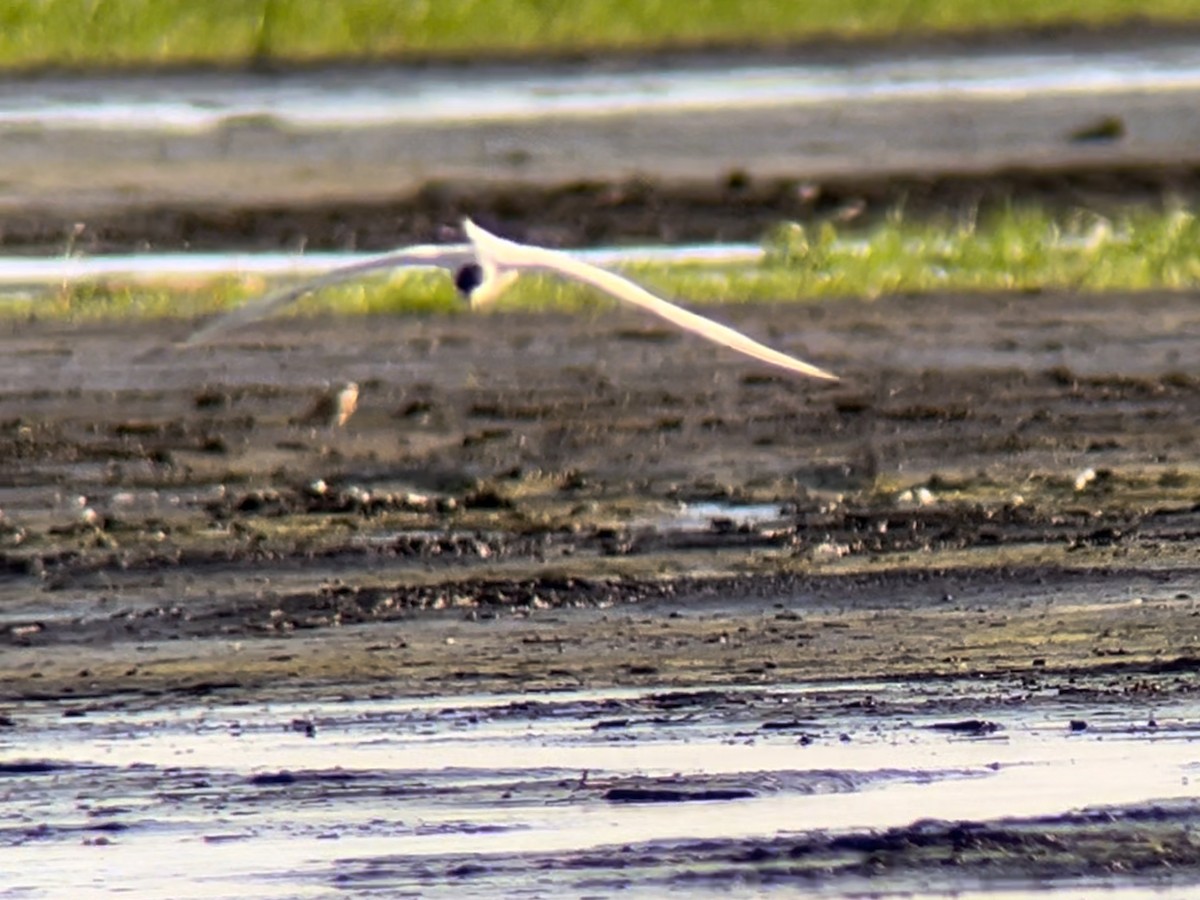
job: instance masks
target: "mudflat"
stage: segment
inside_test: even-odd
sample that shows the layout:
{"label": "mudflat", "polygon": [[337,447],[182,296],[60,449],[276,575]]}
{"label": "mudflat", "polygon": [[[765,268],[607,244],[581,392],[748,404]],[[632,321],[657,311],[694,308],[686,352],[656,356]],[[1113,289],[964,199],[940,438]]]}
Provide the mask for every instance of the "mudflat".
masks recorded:
{"label": "mudflat", "polygon": [[[509,890],[536,870],[560,891],[783,885],[828,890],[960,890],[993,884],[1194,885],[1197,808],[1188,759],[1200,679],[1200,306],[1193,291],[1092,294],[1065,291],[723,306],[715,317],[843,376],[836,385],[783,376],[607,303],[582,316],[526,312],[362,318],[281,318],[228,334],[217,346],[175,349],[190,323],[4,321],[0,340],[0,745],[17,750],[0,768],[23,801],[0,825],[0,840],[26,886],[96,885],[91,852],[125,861],[121,886],[145,865],[144,838],[201,842],[206,863],[179,856],[176,885],[203,878],[220,852],[241,897],[271,859],[285,874],[347,889]],[[804,176],[708,165],[704,184],[684,172],[580,182],[435,183],[381,197],[353,177],[335,192],[320,178],[289,199],[248,196],[201,165],[130,193],[121,152],[80,214],[63,204],[81,168],[31,154],[31,194],[12,197],[0,243],[13,252],[143,248],[387,247],[442,238],[463,212],[503,223],[514,237],[574,245],[598,241],[755,239],[780,219],[869,221],[891,211],[966,215],[1019,198],[1099,210],[1200,196],[1188,161],[1120,138],[1079,146],[1054,106],[1034,121],[1055,146],[1031,168],[971,171],[966,150],[939,173],[906,165]],[[647,827],[644,805],[687,803],[695,840]],[[549,808],[585,823],[557,849],[539,845]],[[824,796],[883,798],[861,821],[819,801]],[[1179,118],[1139,104],[1150,133],[1170,144]],[[329,398],[354,381],[358,410],[339,427]],[[1029,797],[1056,796],[1046,774],[1080,784],[1047,815]],[[497,735],[492,760],[460,738],[469,727]],[[485,859],[479,849],[523,815],[512,843]],[[971,822],[955,811],[969,781],[982,791]],[[438,856],[407,853],[434,832],[448,841]],[[1175,764],[1185,774],[1163,789],[1150,776]],[[609,740],[637,749],[632,763],[614,762]],[[1091,99],[1084,120],[1113,114],[1111,102]],[[904,783],[932,784],[906,807]],[[681,746],[701,748],[670,778]],[[161,894],[161,868],[143,882]]]}
{"label": "mudflat", "polygon": [[[205,684],[267,697],[334,681],[347,690],[449,691],[494,685],[706,684],[745,677],[795,679],[1157,668],[1199,655],[1196,611],[1200,381],[1188,363],[1200,325],[1200,309],[1190,295],[1054,295],[898,298],[808,306],[754,305],[720,310],[729,323],[840,373],[832,386],[776,374],[623,310],[576,316],[506,312],[421,318],[289,319],[258,324],[214,347],[165,350],[187,325],[8,324],[0,414],[8,480],[3,492],[4,642],[0,690],[10,699],[192,691]],[[322,395],[350,380],[361,386],[357,413],[340,429],[318,408]],[[803,609],[797,621],[779,621],[779,609]]]}
{"label": "mudflat", "polygon": [[[272,835],[284,884],[308,870],[349,888],[471,885],[504,894],[536,868],[564,890],[701,886],[961,888],[993,880],[1046,885],[1063,879],[1193,880],[1195,803],[1107,805],[1100,811],[959,822],[890,814],[856,830],[804,829],[835,808],[815,800],[917,781],[941,785],[917,801],[932,816],[982,790],[979,809],[1005,810],[1034,783],[993,788],[1009,799],[987,804],[987,779],[954,786],[972,773],[1017,777],[992,754],[1037,753],[1042,741],[1073,759],[1132,744],[1150,772],[1194,734],[1187,722],[1200,682],[1200,380],[1192,366],[1200,309],[1188,293],[892,298],[720,309],[721,318],[843,377],[836,385],[781,376],[623,310],[568,316],[506,312],[374,319],[286,319],[230,335],[220,346],[172,350],[187,324],[7,324],[0,398],[0,453],[8,460],[0,504],[0,735],[19,751],[5,770],[29,805],[7,825],[12,884],[38,885],[45,853],[62,855],[54,885],[92,878],[88,851],[116,854],[125,874],[112,883],[133,884],[140,837],[179,828],[221,853],[228,879],[265,877],[258,836]],[[798,754],[772,774],[640,774],[679,741]],[[526,815],[532,823],[556,808],[591,823],[599,806],[616,831],[538,842],[474,843]],[[70,765],[58,758],[79,741],[128,741],[138,766]],[[708,840],[665,839],[644,806],[699,802],[689,820]],[[428,762],[439,775],[361,769],[373,740],[395,745],[392,765],[422,766],[422,740],[448,741]],[[483,783],[472,773],[489,764],[454,736],[464,727],[510,732],[524,743],[499,748]],[[321,400],[346,381],[359,384],[358,409],[342,428]],[[1136,773],[1111,767],[1080,800],[1105,804]],[[923,771],[925,742],[948,740],[928,761],[968,753],[966,768]],[[612,770],[606,738],[638,749],[636,772]],[[754,825],[722,817],[721,807],[771,802]],[[79,813],[86,797],[109,791],[136,805]],[[287,823],[319,815],[319,835],[364,841],[335,847]],[[454,815],[441,853],[423,822]],[[568,724],[596,738],[555,751]],[[877,775],[837,773],[860,752]],[[227,772],[232,757],[257,762],[249,779]],[[190,882],[203,872],[181,857],[174,877]]]}

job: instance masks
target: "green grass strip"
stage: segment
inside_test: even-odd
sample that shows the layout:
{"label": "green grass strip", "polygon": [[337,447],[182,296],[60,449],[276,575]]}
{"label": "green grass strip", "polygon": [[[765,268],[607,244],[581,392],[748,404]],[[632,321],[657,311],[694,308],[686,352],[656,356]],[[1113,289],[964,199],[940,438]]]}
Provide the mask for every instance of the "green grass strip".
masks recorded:
{"label": "green grass strip", "polygon": [[[621,270],[651,289],[694,306],[743,302],[816,302],[831,298],[881,298],[890,295],[951,292],[1067,290],[1088,291],[1176,290],[1200,287],[1200,222],[1191,211],[1134,211],[1112,220],[1082,211],[1057,216],[1038,208],[1017,208],[998,211],[981,223],[909,222],[900,216],[863,234],[839,234],[831,224],[813,228],[782,224],[767,241],[765,258],[760,265],[664,264],[628,266]],[[74,320],[157,317],[187,318],[221,311],[262,293],[261,279],[239,280],[225,277],[201,288],[172,289],[168,283],[75,284],[32,294],[0,296],[0,315],[10,319],[32,317]],[[467,311],[443,273],[425,270],[390,273],[329,288],[296,304],[294,314],[419,314]],[[610,308],[615,302],[579,285],[551,277],[523,277],[498,303],[499,309],[580,311]]]}
{"label": "green grass strip", "polygon": [[60,0],[8,0],[0,5],[0,68],[156,66],[202,64],[241,65],[253,62],[301,62],[451,57],[549,55],[713,46],[775,46],[827,36],[846,38],[966,32],[1072,24],[1110,26],[1133,20],[1178,23],[1200,20],[1200,0],[905,0],[844,0],[837,2],[782,0],[468,0]]}

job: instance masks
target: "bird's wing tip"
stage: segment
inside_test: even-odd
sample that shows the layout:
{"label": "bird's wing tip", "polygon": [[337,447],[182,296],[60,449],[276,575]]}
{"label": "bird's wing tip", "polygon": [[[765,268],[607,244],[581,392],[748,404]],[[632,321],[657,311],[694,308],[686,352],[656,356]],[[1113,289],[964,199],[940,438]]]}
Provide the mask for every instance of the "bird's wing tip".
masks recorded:
{"label": "bird's wing tip", "polygon": [[817,366],[792,358],[789,362],[784,365],[792,371],[813,378],[832,382],[836,383],[842,381],[841,377]]}

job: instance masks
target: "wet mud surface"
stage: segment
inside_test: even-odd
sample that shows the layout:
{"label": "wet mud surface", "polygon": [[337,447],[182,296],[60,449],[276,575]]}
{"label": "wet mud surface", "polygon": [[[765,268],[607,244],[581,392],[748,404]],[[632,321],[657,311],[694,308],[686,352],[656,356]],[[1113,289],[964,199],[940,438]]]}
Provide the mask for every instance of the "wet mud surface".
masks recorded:
{"label": "wet mud surface", "polygon": [[182,250],[382,251],[411,244],[461,240],[456,225],[466,216],[499,228],[514,239],[562,247],[641,243],[759,241],[780,221],[831,222],[841,229],[870,228],[898,212],[913,219],[936,216],[947,222],[972,221],[1015,204],[1084,209],[1102,215],[1117,215],[1129,207],[1194,206],[1200,199],[1200,166],[1168,160],[1126,163],[1051,160],[1033,166],[1008,164],[978,172],[899,172],[883,175],[758,176],[734,165],[715,178],[677,180],[653,175],[547,184],[519,181],[509,184],[436,182],[379,199],[313,197],[303,202],[248,202],[232,197],[178,204],[115,204],[83,214],[46,205],[6,212],[0,231],[0,249],[15,254],[60,252],[69,244],[75,252],[92,254]]}
{"label": "wet mud surface", "polygon": [[4,788],[20,798],[0,819],[6,889],[18,896],[105,885],[148,896],[168,878],[184,896],[316,896],[333,889],[358,894],[480,896],[732,893],[746,897],[772,887],[807,896],[931,894],[1075,886],[1149,891],[1196,882],[1195,697],[1175,673],[1137,677],[1145,698],[1158,686],[1166,687],[1131,720],[1127,703],[1101,688],[1133,683],[1127,678],[1079,679],[1074,693],[1048,679],[1011,677],[702,688],[693,690],[620,689],[401,698],[386,694],[356,702],[322,691],[295,703],[227,704],[212,698],[159,710],[133,698],[107,709],[28,704],[21,715],[26,757],[0,765]]}
{"label": "wet mud surface", "polygon": [[[0,422],[7,477],[1,494],[6,660],[40,660],[38,679],[7,665],[0,684],[7,695],[172,684],[143,670],[110,684],[58,674],[49,647],[166,640],[247,638],[250,658],[259,639],[306,641],[299,679],[320,681],[323,663],[387,671],[413,652],[346,652],[348,626],[370,625],[383,643],[448,621],[502,647],[545,614],[677,607],[688,639],[647,665],[662,679],[676,658],[700,669],[680,679],[718,677],[735,640],[709,655],[692,646],[725,629],[682,614],[706,606],[736,618],[745,601],[757,631],[775,602],[849,618],[895,615],[892,652],[862,646],[873,673],[1024,666],[1072,667],[1190,656],[1200,473],[1196,470],[1200,381],[1187,363],[1200,328],[1200,308],[1189,294],[1129,297],[1061,295],[899,299],[802,307],[751,306],[721,311],[729,322],[843,374],[839,385],[813,384],[763,371],[627,312],[602,309],[584,316],[515,314],[346,320],[294,319],[262,324],[214,347],[154,353],[188,325],[7,325]],[[1104,615],[1086,600],[1137,600],[1148,624],[1064,646],[1043,634],[1035,651],[1026,643],[1056,604],[1070,616]],[[857,639],[820,627],[775,663],[805,677],[836,674]],[[323,395],[348,380],[360,384],[357,412],[339,429],[317,410]],[[634,641],[611,669],[589,648],[596,671],[561,677],[619,683]],[[529,679],[520,657],[494,661],[497,678]],[[997,606],[998,620],[980,633],[976,603]],[[931,621],[965,633],[933,642]],[[604,643],[589,623],[572,640]],[[835,633],[838,657],[814,652]],[[473,680],[486,677],[485,656],[475,655]],[[248,679],[275,682],[268,666]],[[898,654],[907,631],[918,645]],[[757,634],[744,652],[763,653]]]}
{"label": "wet mud surface", "polygon": [[[956,890],[1067,883],[1142,887],[1195,882],[1194,711],[1199,669],[1200,383],[1192,364],[1200,320],[1194,295],[907,297],[806,306],[722,308],[722,319],[842,374],[834,386],[774,375],[624,311],[266,322],[210,348],[160,353],[188,324],[7,324],[1,365],[0,702],[4,790],[37,799],[4,818],[2,838],[35,895],[47,860],[96,872],[83,851],[107,852],[108,882],[153,893],[162,869],[136,876],[131,858],[168,845],[194,890],[291,897],[328,889],[501,893],[541,872],[540,891],[847,890]],[[359,383],[358,411],[339,429],[320,399],[349,380]],[[220,885],[192,859],[226,859]],[[129,802],[107,806],[97,783]],[[847,769],[846,747],[870,753]]]}

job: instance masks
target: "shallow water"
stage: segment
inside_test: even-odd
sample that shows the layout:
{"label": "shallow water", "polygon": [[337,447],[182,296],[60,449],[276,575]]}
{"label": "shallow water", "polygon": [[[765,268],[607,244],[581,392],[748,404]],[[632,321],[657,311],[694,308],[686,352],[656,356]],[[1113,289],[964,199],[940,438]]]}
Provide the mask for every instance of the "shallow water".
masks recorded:
{"label": "shallow water", "polygon": [[[1197,799],[1200,768],[1196,702],[1167,704],[1147,713],[1069,705],[1051,696],[1013,713],[1005,699],[1022,692],[1015,682],[933,684],[843,684],[660,693],[626,690],[240,706],[197,706],[172,710],[101,709],[67,717],[61,705],[22,709],[14,727],[0,732],[0,897],[35,897],[117,890],[132,896],[210,896],[270,897],[318,895],[340,884],[345,890],[510,895],[518,886],[533,896],[578,888],[569,871],[520,877],[521,862],[622,846],[667,847],[686,840],[732,841],[829,830],[876,829],[928,819],[973,820],[1054,815],[1088,807]],[[725,790],[740,798],[694,802],[615,802],[619,789]],[[952,729],[937,704],[969,702],[971,719],[991,723],[974,737]],[[491,861],[473,876],[450,876],[471,859]],[[1072,732],[1072,719],[1088,721],[1086,731]]]}
{"label": "shallow water", "polygon": [[279,76],[211,75],[206,77],[161,75],[112,80],[99,101],[91,79],[47,78],[0,83],[0,128],[78,128],[194,131],[241,123],[305,129],[449,123],[470,119],[517,120],[555,116],[597,117],[605,115],[730,107],[770,107],[800,104],[888,103],[903,99],[987,98],[1047,94],[1180,90],[1200,87],[1200,51],[1193,47],[1151,47],[1142,49],[1082,54],[1064,52],[1035,54],[985,53],[928,59],[915,57],[865,63],[806,65],[683,67],[663,70],[599,71],[590,65],[562,66],[559,70],[428,68],[417,71],[303,72]]}
{"label": "shallow water", "polygon": [[[90,280],[118,276],[163,277],[181,278],[255,275],[273,277],[318,275],[341,267],[360,264],[376,258],[377,254],[321,252],[308,254],[272,253],[177,253],[89,256],[0,257],[0,286],[17,286]],[[764,251],[760,246],[749,244],[675,245],[572,250],[573,255],[597,265],[653,263],[702,263],[748,264],[760,261]],[[445,245],[448,251],[469,249],[469,245]]]}
{"label": "shallow water", "polygon": [[[19,294],[29,287],[129,277],[156,280],[256,276],[273,277],[315,277],[343,267],[358,266],[378,258],[378,254],[347,252],[316,252],[308,254],[195,252],[172,253],[115,254],[90,256],[62,255],[34,257],[0,257],[0,296]],[[665,264],[754,265],[762,263],[767,253],[762,245],[730,243],[726,244],[687,244],[656,246],[604,247],[570,249],[571,255],[595,265],[610,266]],[[1054,246],[1079,249],[1088,239],[1067,234],[1052,242]],[[837,240],[838,249],[869,251],[869,242],[854,238]],[[471,248],[465,244],[445,244],[445,251],[465,251]],[[1121,243],[1129,238],[1120,235],[1105,237],[1105,243]],[[924,248],[913,241],[913,253],[924,252]],[[423,268],[411,263],[406,269]],[[365,273],[360,278],[371,278],[373,273]]]}

